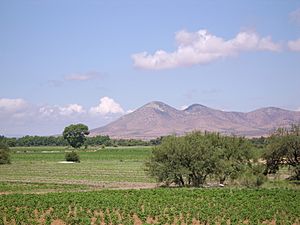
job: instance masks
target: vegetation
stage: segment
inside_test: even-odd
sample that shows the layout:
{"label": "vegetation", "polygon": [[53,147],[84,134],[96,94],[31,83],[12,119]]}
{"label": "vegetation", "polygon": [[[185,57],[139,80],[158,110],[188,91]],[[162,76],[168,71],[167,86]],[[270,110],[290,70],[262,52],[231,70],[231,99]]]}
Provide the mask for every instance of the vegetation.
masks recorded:
{"label": "vegetation", "polygon": [[[61,163],[65,153],[72,154],[68,147],[10,147],[10,154],[14,165],[1,165],[0,182],[0,224],[147,224],[299,224],[300,199],[299,184],[281,178],[291,175],[295,176],[295,167],[288,163],[294,158],[289,159],[294,151],[290,154],[281,155],[298,146],[299,135],[294,128],[278,132],[267,139],[249,140],[244,138],[223,136],[216,133],[205,133],[195,132],[182,137],[171,136],[149,141],[154,147],[103,147],[97,143],[105,143],[104,146],[116,144],[107,136],[101,136],[88,144],[98,146],[75,151],[83,162],[70,164]],[[223,188],[161,188],[145,190],[102,190],[109,188],[127,189],[156,187],[155,179],[168,185],[173,183],[182,186],[197,186],[221,184],[228,184]],[[273,167],[278,174],[267,181],[262,172],[266,170],[270,172]],[[267,145],[266,164],[259,158]],[[269,166],[278,155],[280,156],[276,167]],[[143,169],[146,161],[147,171],[152,177],[148,176]],[[280,154],[273,149],[281,149]],[[128,140],[127,144],[136,143]],[[257,190],[257,186],[264,187]],[[287,165],[294,170],[289,170]]]}
{"label": "vegetation", "polygon": [[112,224],[122,224],[126,225],[137,224],[256,224],[299,224],[300,198],[300,192],[295,190],[279,189],[190,189],[183,188],[176,189],[167,189],[133,190],[105,190],[96,192],[70,193],[29,194],[25,195],[15,194],[0,196],[0,224]]}
{"label": "vegetation", "polygon": [[72,151],[73,152],[67,152],[65,155],[65,157],[66,161],[71,162],[78,162],[79,164],[80,160],[79,156],[76,152]]}
{"label": "vegetation", "polygon": [[[9,147],[21,147],[44,146],[67,146],[68,142],[62,137],[64,136],[32,136],[26,135],[26,136],[19,138],[10,138],[2,136],[0,136],[0,141],[3,140],[6,142]],[[156,139],[148,141],[132,139],[111,139],[109,136],[105,135],[104,136],[98,135],[99,136],[90,137],[86,137],[85,145],[90,146],[143,146],[156,145],[160,144],[159,139]]]}
{"label": "vegetation", "polygon": [[293,125],[290,129],[284,128],[280,128],[270,137],[269,141],[269,145],[267,146],[267,150],[264,155],[267,165],[265,173],[275,173],[279,170],[281,166],[288,166],[292,168],[293,174],[289,179],[300,180],[300,125]]}
{"label": "vegetation", "polygon": [[[109,148],[101,149],[90,148],[85,150],[77,151],[81,161],[80,163],[66,164],[60,162],[64,159],[65,153],[69,150],[64,147],[16,147],[10,149],[13,166],[9,165],[1,165],[0,171],[0,181],[7,182],[14,182],[15,190],[18,183],[23,190],[24,183],[57,184],[65,185],[66,184],[73,184],[76,191],[78,185],[86,185],[85,190],[118,187],[134,188],[145,184],[155,186],[155,182],[145,174],[143,167],[144,161],[148,159],[151,153],[151,147],[121,147],[117,148],[113,147]],[[39,192],[38,186],[31,192]],[[0,192],[7,192],[7,189],[1,190],[0,184]]]}
{"label": "vegetation", "polygon": [[[150,159],[146,164],[147,170],[152,177],[156,178],[158,182],[163,182],[167,185],[174,183],[180,186],[193,186],[198,187],[204,185],[208,177],[212,178],[215,177],[222,185],[228,178],[235,179],[245,172],[251,171],[251,176],[259,175],[254,168],[258,162],[254,160],[253,156],[251,152],[251,147],[247,139],[239,137],[231,137],[223,136],[217,133],[208,133],[194,132],[182,137],[170,136],[163,139],[161,145],[154,148],[153,153]],[[257,184],[261,184],[261,182],[254,182]]]}
{"label": "vegetation", "polygon": [[66,140],[61,136],[32,136],[26,135],[26,136],[19,138],[10,138],[2,136],[0,136],[0,140],[4,140],[10,148],[11,147],[22,146],[26,147],[35,146],[67,146],[68,144]]}
{"label": "vegetation", "polygon": [[5,142],[0,140],[0,164],[10,164],[10,156],[9,149],[6,143]]}
{"label": "vegetation", "polygon": [[69,144],[71,146],[74,148],[79,148],[84,145],[84,143],[86,140],[86,135],[90,134],[89,133],[89,130],[87,126],[83,124],[72,124],[66,127],[65,128],[63,132],[63,137]]}

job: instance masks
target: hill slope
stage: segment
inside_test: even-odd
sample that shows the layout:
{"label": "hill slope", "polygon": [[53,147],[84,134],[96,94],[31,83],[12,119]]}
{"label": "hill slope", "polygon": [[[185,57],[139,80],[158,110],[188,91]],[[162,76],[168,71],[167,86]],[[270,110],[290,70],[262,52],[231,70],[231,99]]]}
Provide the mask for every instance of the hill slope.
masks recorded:
{"label": "hill slope", "polygon": [[155,101],[147,104],[129,114],[125,115],[113,122],[105,126],[91,130],[91,135],[108,135],[113,138],[125,138],[150,139],[171,134],[183,134],[195,130],[217,131],[226,134],[232,134],[252,137],[269,135],[275,128],[282,126],[287,126],[293,123],[300,123],[300,112],[290,111],[274,107],[262,108],[248,113],[236,112],[227,112],[210,108],[199,104],[194,104],[183,110],[178,110],[162,102]]}

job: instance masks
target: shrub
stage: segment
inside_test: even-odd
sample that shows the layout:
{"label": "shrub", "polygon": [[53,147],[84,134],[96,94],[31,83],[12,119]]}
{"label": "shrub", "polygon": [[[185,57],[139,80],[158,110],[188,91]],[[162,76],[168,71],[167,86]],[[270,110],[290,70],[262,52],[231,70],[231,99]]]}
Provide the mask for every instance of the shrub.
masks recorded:
{"label": "shrub", "polygon": [[80,160],[79,156],[76,152],[72,151],[73,152],[67,152],[65,155],[65,157],[66,161],[73,162],[78,162],[79,164]]}
{"label": "shrub", "polygon": [[10,162],[10,159],[9,149],[5,142],[1,141],[0,144],[0,164],[10,164],[11,160]]}
{"label": "shrub", "polygon": [[267,177],[263,174],[264,168],[264,167],[265,166],[257,164],[259,165],[252,165],[252,167],[247,169],[241,176],[240,179],[240,183],[242,186],[251,187],[259,187],[263,184],[264,184],[267,179]]}

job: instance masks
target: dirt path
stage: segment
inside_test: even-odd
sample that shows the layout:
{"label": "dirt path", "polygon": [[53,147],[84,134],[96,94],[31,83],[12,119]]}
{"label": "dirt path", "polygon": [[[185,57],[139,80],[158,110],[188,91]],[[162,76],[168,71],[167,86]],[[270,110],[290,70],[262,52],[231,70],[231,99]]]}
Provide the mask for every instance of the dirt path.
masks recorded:
{"label": "dirt path", "polygon": [[[7,181],[2,181],[0,182],[5,182],[17,184],[43,184],[49,184],[70,185],[74,185],[74,189],[70,188],[71,189],[64,189],[60,188],[56,189],[50,188],[52,189],[35,189],[31,191],[29,190],[24,191],[20,190],[16,191],[0,191],[0,195],[4,195],[16,193],[22,193],[27,194],[31,193],[42,194],[56,192],[83,192],[99,190],[107,189],[118,190],[141,189],[150,189],[158,187],[159,186],[155,183],[132,182],[96,182],[83,180],[69,181],[71,180],[65,181],[36,181],[26,180],[28,181],[20,180],[11,180]],[[85,185],[86,187],[87,188],[79,189],[79,188],[75,186],[78,185]]]}

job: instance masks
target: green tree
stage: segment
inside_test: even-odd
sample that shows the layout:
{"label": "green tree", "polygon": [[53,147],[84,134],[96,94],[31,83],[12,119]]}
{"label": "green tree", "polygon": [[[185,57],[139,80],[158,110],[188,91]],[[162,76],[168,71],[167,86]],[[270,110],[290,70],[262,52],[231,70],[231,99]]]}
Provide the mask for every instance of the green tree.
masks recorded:
{"label": "green tree", "polygon": [[224,184],[224,183],[227,178],[236,179],[244,172],[246,171],[248,167],[251,167],[251,163],[250,160],[254,157],[251,150],[251,146],[248,140],[242,137],[232,137],[224,136],[220,138],[220,143],[219,147],[216,152],[218,160],[217,159],[217,164],[215,173],[219,180],[220,184]]}
{"label": "green tree", "polygon": [[10,159],[9,148],[6,143],[2,140],[0,142],[0,164],[10,164]]}
{"label": "green tree", "polygon": [[90,134],[89,133],[88,128],[89,127],[83,124],[73,124],[66,127],[65,128],[63,132],[63,138],[74,148],[79,148],[83,145],[86,140],[86,135]]}
{"label": "green tree", "polygon": [[264,157],[266,161],[266,167],[265,174],[270,173],[275,173],[279,170],[281,166],[287,165],[292,168],[293,174],[290,179],[300,180],[300,125],[292,125],[292,127],[288,129],[289,128],[279,128],[270,138]]}
{"label": "green tree", "polygon": [[[254,164],[252,153],[251,145],[247,139],[240,137],[229,137],[223,136],[218,133],[211,133],[207,132],[203,133],[199,132],[194,132],[181,137],[171,136],[163,138],[161,145],[154,147],[150,158],[148,162],[146,162],[146,170],[151,176],[156,178],[158,182],[163,182],[167,185],[174,183],[180,186],[202,186],[208,177],[217,179],[222,185],[227,178],[236,179],[240,177],[245,172],[252,168]],[[253,177],[257,174],[253,172]]]}

